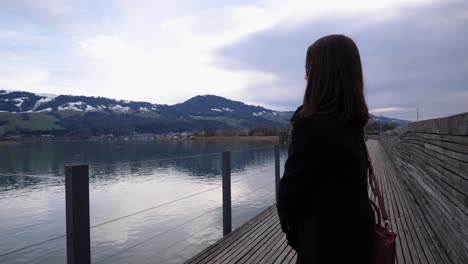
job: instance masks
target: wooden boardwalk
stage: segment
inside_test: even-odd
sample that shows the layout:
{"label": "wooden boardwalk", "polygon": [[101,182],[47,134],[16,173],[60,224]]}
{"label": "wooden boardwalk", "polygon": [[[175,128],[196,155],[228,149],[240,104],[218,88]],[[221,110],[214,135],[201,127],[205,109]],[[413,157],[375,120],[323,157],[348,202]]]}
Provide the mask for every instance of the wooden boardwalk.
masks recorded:
{"label": "wooden boardwalk", "polygon": [[[379,141],[369,140],[367,144],[373,160],[376,174],[384,192],[385,202],[389,212],[393,230],[397,231],[397,263],[451,263],[448,257],[440,245],[440,243],[430,228],[426,218],[416,203],[409,190],[405,189],[401,182],[398,178],[394,169]],[[296,259],[295,251],[288,246],[285,237],[280,228],[275,206],[272,206],[213,245],[204,250],[186,262],[191,264],[216,263],[295,263]]]}

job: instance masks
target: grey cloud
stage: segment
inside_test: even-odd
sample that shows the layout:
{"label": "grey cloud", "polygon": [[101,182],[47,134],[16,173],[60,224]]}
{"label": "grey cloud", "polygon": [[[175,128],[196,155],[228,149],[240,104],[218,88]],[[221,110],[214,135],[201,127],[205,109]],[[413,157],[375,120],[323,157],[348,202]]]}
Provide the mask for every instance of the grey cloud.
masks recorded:
{"label": "grey cloud", "polygon": [[234,70],[250,69],[272,73],[279,77],[278,83],[247,88],[255,91],[250,99],[256,101],[265,101],[262,94],[270,93],[272,89],[279,93],[288,94],[295,93],[296,97],[285,100],[281,97],[269,99],[264,104],[294,109],[300,101],[304,86],[303,78],[305,53],[308,46],[321,36],[336,33],[342,33],[350,36],[355,40],[360,50],[364,67],[368,102],[371,108],[396,107],[407,108],[407,112],[393,113],[397,116],[407,118],[413,115],[414,108],[419,107],[425,115],[446,115],[468,111],[468,40],[468,1],[446,1],[442,3],[416,8],[401,10],[398,16],[376,21],[364,16],[334,17],[312,21],[299,27],[290,29],[276,28],[255,34],[239,42],[218,51],[218,66]]}

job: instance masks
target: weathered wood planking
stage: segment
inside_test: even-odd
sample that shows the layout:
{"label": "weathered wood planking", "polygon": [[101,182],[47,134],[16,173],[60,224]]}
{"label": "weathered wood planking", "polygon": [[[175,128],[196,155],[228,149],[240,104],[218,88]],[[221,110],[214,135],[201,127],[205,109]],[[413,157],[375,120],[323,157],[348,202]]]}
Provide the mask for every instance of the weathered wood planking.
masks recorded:
{"label": "weathered wood planking", "polygon": [[410,124],[407,128],[398,129],[382,134],[382,143],[393,163],[405,188],[410,190],[434,234],[442,243],[442,247],[448,254],[452,263],[468,263],[468,113],[452,117],[418,122]]}
{"label": "weathered wood planking", "polygon": [[[379,142],[374,140],[369,140],[367,144],[374,163],[376,173],[385,197],[385,202],[389,212],[392,228],[398,233],[397,242],[397,264],[415,263],[446,264],[451,262],[441,245],[440,241],[433,231],[424,212],[415,201],[411,192],[403,183]],[[204,250],[186,262],[191,264],[214,263],[262,263],[266,264],[273,263],[296,263],[296,254],[287,244],[285,237],[280,228],[275,206],[272,206],[250,221],[223,238],[215,244]]]}

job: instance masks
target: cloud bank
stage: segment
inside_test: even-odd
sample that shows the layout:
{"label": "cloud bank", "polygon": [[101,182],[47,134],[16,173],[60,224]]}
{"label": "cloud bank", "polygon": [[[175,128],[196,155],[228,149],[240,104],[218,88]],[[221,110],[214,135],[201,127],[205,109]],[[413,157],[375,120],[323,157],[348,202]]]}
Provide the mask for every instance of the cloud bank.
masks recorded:
{"label": "cloud bank", "polygon": [[368,104],[373,112],[401,118],[414,119],[417,106],[422,116],[428,118],[468,111],[468,53],[465,49],[468,45],[468,3],[464,1],[397,0],[391,1],[308,1],[292,0],[287,2],[276,0],[238,1],[157,1],[104,0],[96,1],[47,0],[43,1],[4,0],[0,5],[0,89],[21,90],[44,93],[92,95],[164,103],[177,103],[199,94],[213,94],[281,110],[293,110],[300,104],[305,85],[303,78],[305,52],[308,46],[319,37],[334,33],[342,33],[350,36],[357,42],[363,60]]}

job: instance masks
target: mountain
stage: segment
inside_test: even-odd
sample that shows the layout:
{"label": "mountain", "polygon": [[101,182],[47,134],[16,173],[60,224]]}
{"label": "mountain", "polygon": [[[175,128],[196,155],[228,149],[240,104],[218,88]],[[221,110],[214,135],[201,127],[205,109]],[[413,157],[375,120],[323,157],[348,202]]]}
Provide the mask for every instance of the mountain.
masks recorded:
{"label": "mountain", "polygon": [[273,126],[278,127],[287,126],[290,115],[286,113],[275,111],[259,106],[255,106],[213,95],[196,96],[182,103],[173,105],[163,105],[141,102],[118,100],[100,97],[60,95],[43,95],[25,92],[0,90],[0,136],[19,134],[39,134],[74,135],[78,134],[97,135],[109,133],[117,134],[146,133],[162,133],[201,130],[230,129],[243,129],[258,126]]}
{"label": "mountain", "polygon": [[[109,134],[126,135],[134,133],[149,133],[156,134],[173,132],[198,131],[225,129],[245,129],[260,126],[286,127],[294,111],[276,111],[259,106],[250,105],[213,95],[204,95],[196,96],[182,103],[170,105],[112,99],[102,97],[38,94],[28,92],[0,90],[0,137],[11,135],[25,134],[30,135],[51,134],[60,136],[93,135],[102,135]],[[400,126],[408,123],[408,121],[375,116],[371,116],[373,120],[381,120],[386,123],[394,123]]]}
{"label": "mountain", "polygon": [[384,123],[395,123],[397,127],[403,126],[411,122],[407,120],[405,120],[399,119],[386,117],[384,116],[378,116],[371,114],[370,115],[371,120],[376,121],[380,121]]}
{"label": "mountain", "polygon": [[37,112],[46,112],[67,110],[91,112],[96,111],[132,112],[157,110],[157,105],[145,102],[136,102],[120,100],[116,100],[107,98],[99,97],[76,96],[62,95],[57,96],[51,95],[37,95],[33,93],[16,91],[8,92],[4,90],[0,90],[0,111],[11,112],[24,112],[28,113]]}

